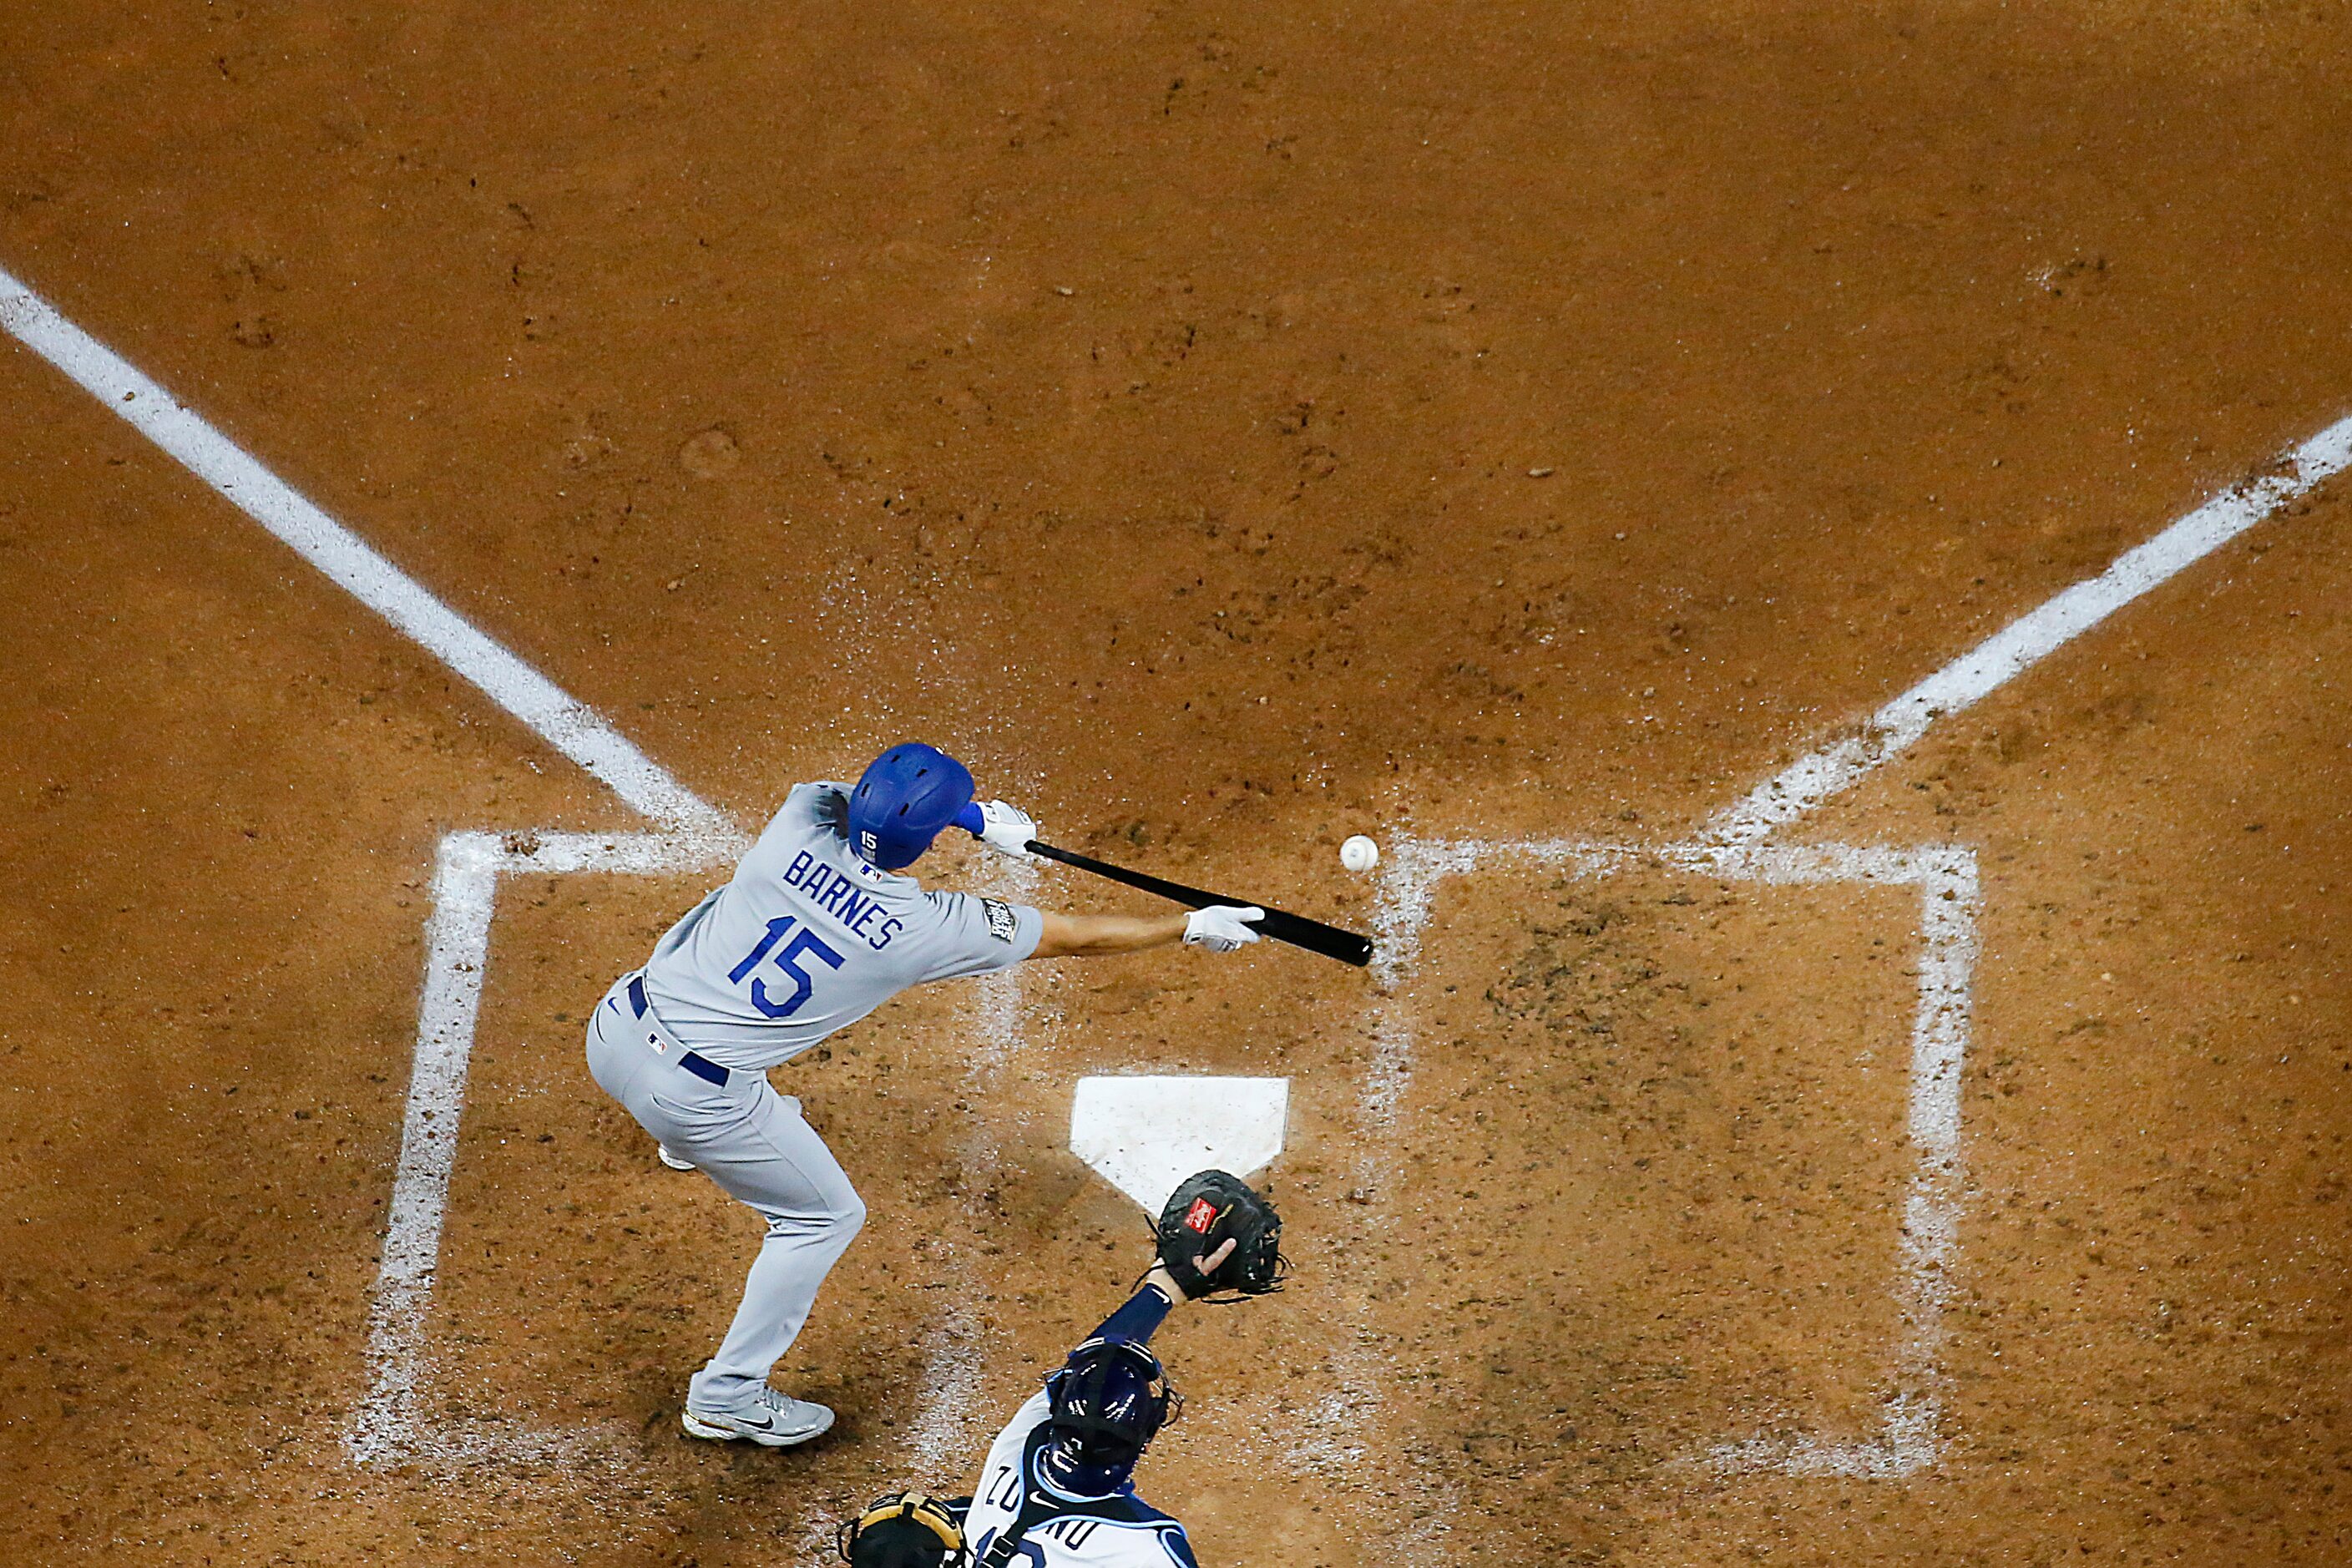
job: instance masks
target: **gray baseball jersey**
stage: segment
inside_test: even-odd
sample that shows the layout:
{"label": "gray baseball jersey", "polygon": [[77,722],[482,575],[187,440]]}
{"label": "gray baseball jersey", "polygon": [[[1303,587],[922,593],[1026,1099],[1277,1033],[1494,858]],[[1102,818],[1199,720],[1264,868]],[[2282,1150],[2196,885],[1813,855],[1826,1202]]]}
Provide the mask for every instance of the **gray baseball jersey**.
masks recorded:
{"label": "gray baseball jersey", "polygon": [[726,886],[704,899],[660,940],[642,975],[654,1013],[680,1040],[719,1066],[758,1072],[783,1061],[868,1014],[901,989],[922,982],[1000,972],[1032,954],[1042,934],[1042,915],[1034,909],[960,892],[926,890],[911,877],[879,870],[856,858],[837,823],[850,786],[835,782],[795,785]]}

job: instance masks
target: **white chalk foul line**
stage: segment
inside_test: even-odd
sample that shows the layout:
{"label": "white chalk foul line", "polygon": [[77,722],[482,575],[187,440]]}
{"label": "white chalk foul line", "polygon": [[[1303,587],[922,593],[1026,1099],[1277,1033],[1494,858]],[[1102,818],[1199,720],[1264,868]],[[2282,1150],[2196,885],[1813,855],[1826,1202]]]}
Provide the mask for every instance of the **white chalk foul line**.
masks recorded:
{"label": "white chalk foul line", "polygon": [[68,321],[15,277],[0,269],[0,328],[75,382],[168,455],[562,753],[613,788],[628,805],[675,831],[726,837],[731,828],[721,815],[686,788],[595,712],[461,616],[355,534],[335,521],[135,367]]}
{"label": "white chalk foul line", "polygon": [[2352,464],[2352,416],[2347,416],[2281,456],[2274,473],[2214,497],[2116,560],[2104,573],[2069,587],[1884,705],[1867,720],[1861,733],[1801,758],[1715,819],[1709,836],[1731,842],[1753,841],[1807,814],[1914,744],[1937,718],[1967,709],[2114,613],[2163,584]]}
{"label": "white chalk foul line", "polygon": [[493,1443],[438,1425],[423,1411],[419,1386],[427,1370],[426,1327],[500,875],[688,871],[719,865],[740,851],[736,827],[586,706],[478,628],[293,489],[155,382],[67,319],[13,275],[0,269],[0,328],[58,369],[261,526],[665,830],[657,834],[451,833],[436,854],[417,1037],[379,1276],[371,1296],[367,1348],[368,1389],[344,1436],[352,1454],[364,1463],[425,1458],[461,1463],[487,1456],[580,1458],[579,1435],[501,1432]]}

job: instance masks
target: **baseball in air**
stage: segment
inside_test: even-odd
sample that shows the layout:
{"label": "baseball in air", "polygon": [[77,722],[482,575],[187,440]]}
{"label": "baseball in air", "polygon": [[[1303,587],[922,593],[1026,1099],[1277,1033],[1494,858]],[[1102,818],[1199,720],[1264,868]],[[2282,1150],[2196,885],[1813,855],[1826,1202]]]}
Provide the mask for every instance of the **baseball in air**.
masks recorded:
{"label": "baseball in air", "polygon": [[1363,872],[1370,870],[1377,863],[1379,857],[1379,847],[1371,837],[1362,835],[1357,835],[1348,837],[1340,847],[1339,858],[1344,867],[1349,871]]}

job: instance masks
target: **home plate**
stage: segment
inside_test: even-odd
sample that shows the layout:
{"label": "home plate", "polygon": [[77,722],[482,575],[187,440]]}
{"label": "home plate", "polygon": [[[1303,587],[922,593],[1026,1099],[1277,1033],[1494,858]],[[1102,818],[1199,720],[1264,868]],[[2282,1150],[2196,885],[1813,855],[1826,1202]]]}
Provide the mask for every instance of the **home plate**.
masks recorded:
{"label": "home plate", "polygon": [[1082,1079],[1076,1087],[1069,1144],[1074,1154],[1155,1217],[1183,1179],[1204,1169],[1220,1169],[1244,1178],[1270,1163],[1283,1149],[1287,1101],[1286,1078],[1107,1076]]}

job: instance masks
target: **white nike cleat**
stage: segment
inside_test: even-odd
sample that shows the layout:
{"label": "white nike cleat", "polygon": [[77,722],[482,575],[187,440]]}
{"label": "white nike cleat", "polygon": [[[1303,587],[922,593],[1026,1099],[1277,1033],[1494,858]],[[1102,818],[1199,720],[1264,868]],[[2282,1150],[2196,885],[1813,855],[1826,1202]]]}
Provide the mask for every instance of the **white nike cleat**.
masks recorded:
{"label": "white nike cleat", "polygon": [[747,1439],[760,1446],[780,1447],[805,1443],[825,1433],[835,1422],[835,1411],[820,1404],[797,1400],[763,1385],[747,1402],[730,1410],[698,1410],[689,1404],[682,1413],[682,1429],[693,1437],[714,1440]]}
{"label": "white nike cleat", "polygon": [[676,1171],[689,1172],[698,1168],[694,1163],[674,1153],[665,1145],[657,1144],[657,1154],[661,1163],[668,1168]]}

